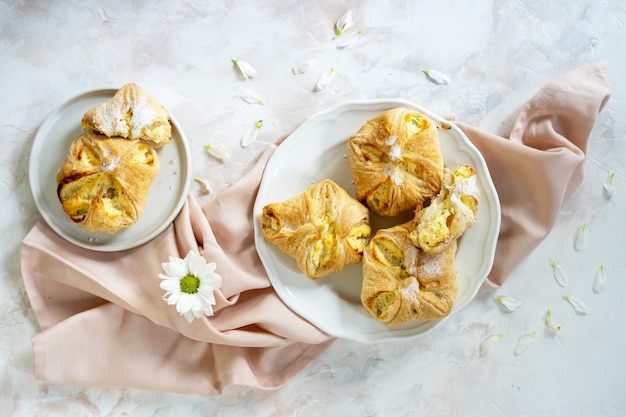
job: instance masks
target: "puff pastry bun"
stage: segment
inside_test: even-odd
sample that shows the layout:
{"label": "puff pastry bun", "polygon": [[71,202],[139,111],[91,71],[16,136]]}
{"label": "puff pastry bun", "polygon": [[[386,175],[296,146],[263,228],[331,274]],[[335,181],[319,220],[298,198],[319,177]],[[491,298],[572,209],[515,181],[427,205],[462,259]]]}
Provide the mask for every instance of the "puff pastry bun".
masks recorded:
{"label": "puff pastry bun", "polygon": [[279,247],[281,251],[295,259],[299,269],[310,278],[315,279],[340,270],[346,265],[360,262],[363,250],[371,233],[368,209],[353,198],[342,188],[331,180],[325,180],[310,187],[304,192],[286,201],[267,205],[262,210],[262,229],[267,240]]}
{"label": "puff pastry bun", "polygon": [[395,108],[384,112],[366,122],[347,142],[348,154],[353,175],[357,199],[365,204],[375,213],[387,216],[394,216],[406,210],[413,210],[437,194],[441,186],[444,168],[443,159],[440,149],[437,128],[432,120],[418,112],[402,108]]}
{"label": "puff pastry bun", "polygon": [[161,105],[134,83],[130,83],[121,87],[112,98],[88,110],[84,115],[82,121],[82,128],[90,129],[110,137],[121,137],[129,139],[143,139],[151,143],[151,145],[158,148],[166,145],[172,137],[172,128],[169,113],[165,107]]}
{"label": "puff pastry bun", "polygon": [[110,138],[90,132],[80,136],[72,142],[66,159],[57,175],[57,193],[63,209],[73,222],[86,230],[111,233],[129,226],[136,222],[145,206],[150,185],[159,170],[159,159],[155,150],[142,140],[136,139]]}
{"label": "puff pastry bun", "polygon": [[460,237],[466,230],[475,224],[478,208],[480,192],[476,183],[476,173],[474,169],[466,165],[460,165],[453,169],[445,168],[444,183],[440,192],[432,201],[430,205],[424,209],[420,216],[421,219],[415,230],[411,233],[411,238],[418,247],[427,253],[435,253],[441,251],[446,245]]}
{"label": "puff pastry bun", "polygon": [[453,169],[445,169],[444,182],[439,193],[426,208],[416,210],[414,219],[401,225],[378,231],[364,251],[363,258],[363,278],[361,294],[362,304],[373,317],[390,326],[398,325],[414,320],[432,320],[447,316],[453,308],[457,293],[455,262],[458,238],[469,228],[475,224],[478,207],[479,191],[476,185],[476,174],[473,168],[466,165],[460,165]]}
{"label": "puff pastry bun", "polygon": [[456,239],[438,253],[428,254],[418,249],[410,238],[410,233],[417,225],[418,219],[409,222],[391,228],[379,230],[364,250],[362,265],[363,275],[361,294],[361,301],[365,309],[377,320],[389,326],[395,326],[415,320],[431,320],[445,317],[451,312],[457,293],[456,272],[454,262],[456,251]]}

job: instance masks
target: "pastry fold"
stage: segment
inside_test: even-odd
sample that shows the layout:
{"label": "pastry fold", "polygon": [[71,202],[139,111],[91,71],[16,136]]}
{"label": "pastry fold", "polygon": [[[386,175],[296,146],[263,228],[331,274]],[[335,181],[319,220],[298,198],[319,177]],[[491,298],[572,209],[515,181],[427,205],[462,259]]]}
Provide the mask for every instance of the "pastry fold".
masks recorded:
{"label": "pastry fold", "polygon": [[150,186],[159,171],[159,159],[155,150],[143,140],[135,139],[111,138],[90,132],[83,134],[74,140],[69,149],[67,158],[57,174],[57,193],[63,209],[75,224],[90,231],[111,233],[134,224],[138,219],[145,206]]}
{"label": "pastry fold", "polygon": [[130,83],[121,87],[112,98],[89,109],[84,115],[81,122],[84,129],[90,129],[110,137],[121,137],[129,139],[142,139],[147,141],[153,146],[159,148],[165,146],[170,140],[172,136],[172,128],[169,113],[166,108],[157,102],[134,83]]}
{"label": "pastry fold", "polygon": [[280,250],[295,259],[298,268],[310,278],[315,279],[340,270],[346,265],[360,262],[363,250],[371,233],[368,209],[353,198],[342,188],[331,180],[327,179],[309,187],[306,191],[286,201],[266,205],[262,211],[262,229],[266,240],[278,246]]}
{"label": "pastry fold", "polygon": [[365,204],[375,213],[386,216],[394,216],[406,210],[414,210],[439,192],[443,177],[444,165],[439,143],[438,132],[434,122],[419,112],[403,108],[395,108],[383,112],[365,123],[358,132],[349,138],[347,145],[350,164],[356,189],[356,198]]}
{"label": "pastry fold", "polygon": [[480,193],[476,183],[476,173],[474,169],[466,165],[460,165],[453,169],[445,168],[444,183],[438,195],[434,198],[429,206],[421,210],[419,224],[411,233],[411,238],[415,245],[425,252],[434,253],[441,251],[446,245],[462,236],[464,232],[475,224],[478,208]]}
{"label": "pastry fold", "polygon": [[438,253],[428,254],[418,249],[413,243],[409,236],[417,225],[418,219],[414,219],[409,222],[391,228],[379,230],[364,250],[362,263],[363,277],[361,293],[361,301],[366,310],[377,320],[389,326],[396,326],[415,320],[431,320],[443,318],[449,314],[453,308],[457,293],[456,271],[454,264],[456,249],[456,239]]}

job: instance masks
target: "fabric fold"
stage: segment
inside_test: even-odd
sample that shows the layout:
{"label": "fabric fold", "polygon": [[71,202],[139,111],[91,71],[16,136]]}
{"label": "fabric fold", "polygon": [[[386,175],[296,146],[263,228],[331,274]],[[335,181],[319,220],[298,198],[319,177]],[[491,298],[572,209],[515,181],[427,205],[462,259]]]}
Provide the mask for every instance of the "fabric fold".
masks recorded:
{"label": "fabric fold", "polygon": [[[271,144],[247,175],[203,206],[190,196],[174,222],[153,240],[139,247],[115,253],[94,252],[71,244],[56,234],[43,220],[39,220],[22,241],[21,266],[24,283],[41,331],[32,337],[36,378],[49,383],[120,388],[134,388],[211,396],[217,394],[230,385],[245,385],[267,388],[280,387],[307,367],[332,344],[334,339],[289,309],[274,291],[255,249],[252,209],[265,165],[276,146]],[[581,182],[587,142],[598,113],[605,104],[610,92],[606,66],[600,63],[577,69],[547,85],[528,102],[519,115],[508,138],[499,137],[462,123],[456,123],[484,155],[499,194],[502,207],[502,226],[497,246],[495,263],[485,288],[501,285],[514,269],[545,237],[553,225],[561,205]],[[191,249],[215,264],[224,282],[216,294],[215,316],[189,323],[163,301],[158,277],[162,264],[171,256],[183,258]]]}
{"label": "fabric fold", "polygon": [[525,104],[514,123],[509,138],[499,137],[463,123],[456,123],[480,151],[488,166],[501,203],[502,219],[493,268],[483,289],[494,288],[502,284],[511,273],[539,244],[551,230],[561,205],[582,182],[588,140],[598,115],[610,97],[610,82],[607,68],[604,63],[595,63],[571,71],[545,86]]}

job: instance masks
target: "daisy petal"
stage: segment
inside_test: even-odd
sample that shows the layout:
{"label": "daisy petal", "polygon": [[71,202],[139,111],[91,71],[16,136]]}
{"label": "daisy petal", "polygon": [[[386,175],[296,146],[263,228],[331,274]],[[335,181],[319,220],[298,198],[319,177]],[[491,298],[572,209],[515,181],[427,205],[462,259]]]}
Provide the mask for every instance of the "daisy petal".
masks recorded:
{"label": "daisy petal", "polygon": [[244,79],[254,78],[255,77],[257,73],[253,66],[248,63],[244,61],[236,59],[232,59],[232,61],[235,65]]}
{"label": "daisy petal", "polygon": [[263,120],[257,120],[259,121],[255,122],[254,126],[248,130],[244,136],[241,141],[241,146],[245,148],[246,147],[256,140],[258,133],[259,129],[261,128],[263,124]]}
{"label": "daisy petal", "polygon": [[582,314],[587,314],[589,310],[582,300],[574,296],[564,293],[563,298],[569,302],[569,303],[577,313]]}
{"label": "daisy petal", "polygon": [[220,161],[224,161],[230,159],[230,153],[228,148],[224,145],[220,143],[206,143],[205,148],[210,155],[216,159]]}
{"label": "daisy petal", "polygon": [[555,332],[560,331],[561,327],[560,326],[555,324],[553,320],[551,311],[547,310],[545,319],[545,323],[547,327],[551,330]]}
{"label": "daisy petal", "polygon": [[605,268],[602,264],[596,273],[594,278],[593,289],[594,293],[598,293],[600,292],[605,288],[606,284],[606,281]]}
{"label": "daisy petal", "polygon": [[586,224],[584,224],[579,228],[578,228],[575,234],[574,241],[574,247],[577,251],[581,251],[585,248],[586,242],[585,236],[586,228],[587,228]]}
{"label": "daisy petal", "polygon": [[615,192],[615,187],[613,183],[614,178],[615,176],[615,172],[611,172],[608,177],[606,182],[603,187],[603,191],[605,196],[609,199],[612,198],[612,197]]}
{"label": "daisy petal", "polygon": [[568,279],[566,274],[563,268],[554,260],[550,260],[550,263],[553,269],[553,275],[555,279],[560,286],[565,287],[568,283]]}
{"label": "daisy petal", "polygon": [[306,73],[310,68],[312,66],[317,62],[318,58],[316,55],[315,57],[310,60],[304,62],[297,65],[292,68],[292,72],[294,75],[298,75]]}
{"label": "daisy petal", "polygon": [[185,264],[183,259],[178,258],[174,258],[170,257],[170,263],[162,263],[162,267],[167,277],[179,277],[183,276],[187,273]]}
{"label": "daisy petal", "polygon": [[334,76],[335,69],[334,68],[330,68],[327,72],[323,74],[316,84],[315,89],[317,91],[321,91],[330,85],[331,82]]}
{"label": "daisy petal", "polygon": [[493,298],[494,301],[504,309],[507,311],[512,312],[516,310],[523,305],[521,302],[509,296],[498,296]]}
{"label": "daisy petal", "polygon": [[503,334],[495,334],[497,335],[493,335],[489,336],[483,340],[480,346],[479,350],[479,354],[481,357],[485,355],[492,346],[495,343],[500,340],[503,336]]}
{"label": "daisy petal", "polygon": [[527,349],[534,339],[536,335],[536,332],[532,332],[521,336],[518,340],[514,349],[514,354],[517,356],[524,352]]}
{"label": "daisy petal", "polygon": [[336,37],[340,36],[354,25],[354,21],[352,11],[348,10],[345,14],[338,19],[335,25],[335,35]]}
{"label": "daisy petal", "polygon": [[434,82],[436,84],[449,84],[451,81],[449,77],[445,74],[439,71],[426,69],[422,71],[430,81]]}
{"label": "daisy petal", "polygon": [[337,48],[342,49],[343,49],[355,43],[358,39],[362,33],[362,31],[357,31],[359,32],[354,32],[349,34],[344,37],[341,38],[337,43]]}

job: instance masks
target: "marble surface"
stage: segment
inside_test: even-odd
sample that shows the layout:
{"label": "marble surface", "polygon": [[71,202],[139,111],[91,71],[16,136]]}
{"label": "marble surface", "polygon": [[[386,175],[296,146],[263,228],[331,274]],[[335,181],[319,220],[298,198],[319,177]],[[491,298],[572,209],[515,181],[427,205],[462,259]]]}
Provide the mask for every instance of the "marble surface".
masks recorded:
{"label": "marble surface", "polygon": [[[626,188],[626,57],[624,53],[626,5],[616,0],[561,0],[546,2],[533,0],[351,1],[133,1],[0,1],[0,198],[1,202],[0,343],[0,416],[151,416],[162,415],[279,416],[323,415],[330,416],[626,416],[626,363],[622,355],[626,332],[624,237]],[[480,294],[469,306],[427,337],[405,342],[366,344],[340,340],[299,376],[280,389],[266,391],[248,387],[230,387],[221,395],[210,398],[153,392],[47,385],[34,379],[30,337],[39,330],[19,275],[19,243],[39,216],[28,186],[29,151],[37,128],[49,112],[69,98],[86,91],[135,81],[168,107],[182,125],[191,143],[195,169],[211,170],[209,196],[195,182],[191,192],[203,202],[241,177],[268,143],[285,136],[311,115],[347,100],[366,98],[399,98],[414,101],[436,112],[504,136],[520,106],[545,82],[572,68],[595,61],[606,61],[613,81],[612,96],[591,134],[583,184],[563,206],[552,232],[498,290]],[[579,316],[561,296],[563,289],[554,283],[549,259],[556,259],[571,279],[567,291],[583,299],[590,313]],[[362,31],[353,45],[339,49],[333,35],[333,24],[349,9],[356,20],[352,32]],[[519,310],[506,314],[491,298],[498,295],[511,295],[524,303]],[[238,145],[245,132],[259,119],[265,120],[256,143],[243,149]],[[232,156],[221,164],[203,150],[207,142],[226,145]],[[245,60],[257,70],[257,77],[245,81],[238,76],[231,59]],[[425,78],[422,69],[439,69],[451,77],[450,85],[436,85]],[[607,288],[597,295],[592,291],[593,277],[601,264],[606,268]],[[513,354],[519,336],[535,331],[537,336],[521,355]],[[478,355],[481,342],[491,334],[504,334],[485,356]],[[577,252],[573,245],[575,231],[586,223],[586,249]],[[550,309],[562,330],[555,336],[544,325],[545,310]],[[615,195],[608,200],[601,191],[610,172],[615,172]],[[315,92],[316,81],[331,68],[336,69],[331,84]],[[291,68],[316,56],[318,62],[304,74],[294,75]],[[264,99],[265,104],[249,104],[240,97],[246,89]]]}

